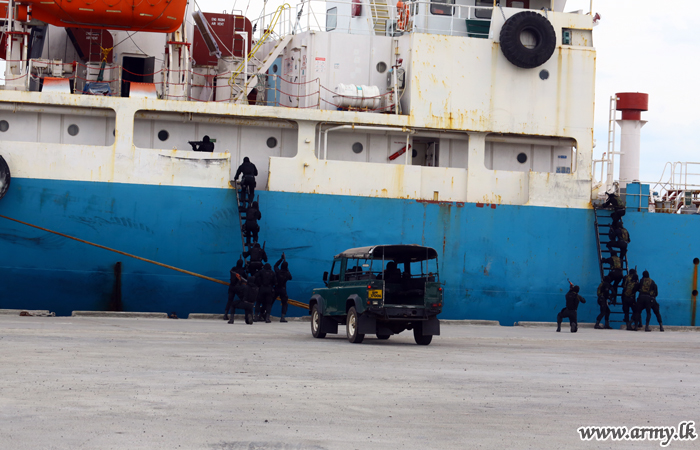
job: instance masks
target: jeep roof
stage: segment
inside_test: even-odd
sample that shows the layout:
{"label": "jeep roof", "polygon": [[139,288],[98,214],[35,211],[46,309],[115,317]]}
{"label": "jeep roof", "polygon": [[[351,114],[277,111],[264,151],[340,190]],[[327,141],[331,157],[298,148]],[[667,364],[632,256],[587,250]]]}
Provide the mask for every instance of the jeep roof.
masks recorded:
{"label": "jeep roof", "polygon": [[342,258],[375,259],[389,259],[405,261],[410,260],[411,262],[428,260],[437,258],[437,251],[431,247],[427,247],[414,244],[409,244],[405,245],[381,245],[348,249],[334,256],[335,259]]}

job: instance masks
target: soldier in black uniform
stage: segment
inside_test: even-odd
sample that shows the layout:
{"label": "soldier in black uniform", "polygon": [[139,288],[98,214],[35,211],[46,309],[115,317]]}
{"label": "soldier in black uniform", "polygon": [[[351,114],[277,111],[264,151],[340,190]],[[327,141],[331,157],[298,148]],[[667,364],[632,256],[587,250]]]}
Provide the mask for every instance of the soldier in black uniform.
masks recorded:
{"label": "soldier in black uniform", "polygon": [[267,262],[267,256],[263,248],[261,248],[259,243],[255,243],[251,250],[243,253],[244,258],[250,257],[250,259],[248,267],[248,271],[251,275],[255,275],[263,266],[263,262]]}
{"label": "soldier in black uniform", "polygon": [[611,215],[613,227],[616,227],[622,216],[626,215],[626,210],[625,203],[619,196],[614,193],[608,193],[608,198],[602,206],[604,208],[609,207],[613,207],[614,211]]}
{"label": "soldier in black uniform", "polygon": [[192,147],[192,151],[207,152],[214,152],[214,143],[210,141],[208,134],[203,137],[203,141],[199,142],[195,141],[191,141],[189,142]]}
{"label": "soldier in black uniform", "polygon": [[246,240],[250,243],[251,237],[254,243],[258,243],[258,233],[260,228],[257,221],[261,219],[261,214],[258,206],[258,202],[252,202],[251,206],[246,210],[246,217],[244,226],[246,233]]}
{"label": "soldier in black uniform", "polygon": [[275,291],[276,274],[272,270],[270,264],[266,263],[263,269],[256,274],[256,282],[259,287],[258,300],[260,307],[259,313],[258,315],[259,319],[264,319],[266,323],[271,323],[270,314],[274,299],[273,295]]}
{"label": "soldier in black uniform", "polygon": [[[292,280],[292,275],[288,269],[288,265],[284,252],[281,257],[274,266],[274,270],[276,275],[276,289],[273,298],[279,297],[281,302],[281,317],[280,322],[287,322],[285,318],[288,308],[288,297],[286,287],[286,282]],[[281,269],[279,268],[281,263]]]}
{"label": "soldier in black uniform", "polygon": [[[245,297],[245,302],[251,305],[251,309],[255,307],[259,294],[259,290],[258,281],[255,275],[249,275],[247,279],[247,285]],[[251,319],[251,323],[257,321],[257,317],[255,316]],[[251,313],[252,316],[252,310]]]}
{"label": "soldier in black uniform", "polygon": [[[597,294],[598,298],[597,301],[600,307],[600,314],[596,317],[595,329],[612,329],[609,323],[610,310],[608,302],[612,295],[609,276],[604,277],[597,290]],[[604,316],[605,323],[603,327],[600,326],[600,322]]]}
{"label": "soldier in black uniform", "polygon": [[565,296],[566,300],[566,307],[561,310],[557,317],[557,332],[561,332],[561,323],[564,318],[569,318],[571,332],[573,333],[577,332],[577,311],[579,303],[586,303],[585,299],[579,295],[579,286],[575,286],[570,283],[570,289]]}
{"label": "soldier in black uniform", "polygon": [[609,232],[609,236],[610,240],[606,245],[609,251],[614,251],[611,249],[615,248],[619,249],[620,254],[620,258],[624,259],[626,255],[628,246],[630,239],[628,231],[623,227],[623,222],[619,221],[616,227],[611,227]]}
{"label": "soldier in black uniform", "polygon": [[650,325],[651,311],[653,310],[659,324],[661,333],[664,330],[658,304],[656,300],[658,293],[657,285],[649,276],[648,271],[644,271],[643,276],[639,283],[637,283],[637,291],[639,292],[638,303],[639,315],[641,319],[641,311],[646,309],[646,321],[645,332],[651,332]]}
{"label": "soldier in black uniform", "polygon": [[231,311],[235,296],[238,295],[239,299],[244,299],[245,290],[244,283],[241,279],[246,277],[243,260],[239,258],[235,266],[230,271],[230,281],[228,291],[228,300],[225,309],[224,316],[224,320],[229,320],[229,312],[230,310],[234,315],[235,311]]}
{"label": "soldier in black uniform", "polygon": [[245,197],[246,191],[248,195],[248,203],[252,203],[254,198],[254,192],[256,185],[255,178],[258,174],[256,166],[252,163],[250,161],[248,157],[244,157],[243,163],[239,166],[233,180],[237,180],[241,173],[243,176],[241,185]]}
{"label": "soldier in black uniform", "polygon": [[623,278],[622,306],[627,330],[631,330],[634,328],[630,322],[630,310],[632,313],[632,320],[634,323],[635,317],[635,311],[636,307],[635,302],[635,288],[638,281],[638,277],[635,269],[630,269],[629,274]]}
{"label": "soldier in black uniform", "polygon": [[[231,314],[228,323],[234,324],[235,309],[244,309],[245,313],[245,320],[246,324],[253,324],[253,303],[246,301],[248,288],[245,284],[245,270],[243,267],[243,261],[239,259],[236,266],[231,269],[231,279],[228,294],[228,301],[224,318],[227,321],[229,310]],[[234,300],[237,295],[238,301]]]}
{"label": "soldier in black uniform", "polygon": [[608,263],[610,266],[610,271],[608,275],[608,282],[611,283],[612,293],[612,304],[616,306],[617,287],[623,278],[622,265],[622,260],[618,257],[616,252],[612,250],[610,258],[603,259],[603,263]]}

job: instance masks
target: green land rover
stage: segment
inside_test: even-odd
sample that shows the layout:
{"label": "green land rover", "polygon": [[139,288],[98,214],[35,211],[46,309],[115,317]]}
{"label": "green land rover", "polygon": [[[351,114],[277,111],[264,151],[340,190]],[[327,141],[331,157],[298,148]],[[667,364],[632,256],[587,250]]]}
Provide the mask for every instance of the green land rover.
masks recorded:
{"label": "green land rover", "polygon": [[330,271],[324,273],[323,280],[327,287],[315,289],[309,303],[312,335],[316,338],[324,338],[327,333],[338,334],[338,325],[346,325],[347,338],[352,343],[361,343],[366,334],[376,334],[378,339],[386,339],[405,330],[413,330],[415,340],[418,345],[429,345],[433,335],[440,335],[440,325],[437,316],[443,309],[443,290],[439,282],[437,252],[433,248],[416,245],[378,245],[378,246],[349,249],[335,256]]}

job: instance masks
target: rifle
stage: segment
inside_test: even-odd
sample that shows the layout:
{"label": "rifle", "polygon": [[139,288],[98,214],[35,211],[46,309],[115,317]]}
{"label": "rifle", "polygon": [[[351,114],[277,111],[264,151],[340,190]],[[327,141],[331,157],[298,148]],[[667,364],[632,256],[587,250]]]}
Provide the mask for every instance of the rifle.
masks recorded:
{"label": "rifle", "polygon": [[574,285],[569,279],[568,277],[567,280],[569,282],[570,286],[571,289],[572,287],[573,289]]}
{"label": "rifle", "polygon": [[192,146],[192,150],[197,152],[197,148],[205,142],[202,141],[188,141],[188,143]]}

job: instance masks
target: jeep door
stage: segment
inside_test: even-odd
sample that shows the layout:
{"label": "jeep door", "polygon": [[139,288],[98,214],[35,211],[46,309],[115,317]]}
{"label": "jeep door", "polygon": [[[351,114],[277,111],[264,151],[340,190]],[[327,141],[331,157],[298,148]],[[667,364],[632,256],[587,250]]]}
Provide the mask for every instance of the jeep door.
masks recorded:
{"label": "jeep door", "polygon": [[323,298],[326,300],[326,307],[323,315],[332,315],[345,314],[344,303],[343,301],[343,307],[339,308],[339,291],[341,284],[344,261],[341,259],[334,260],[329,277],[328,284],[328,288]]}

